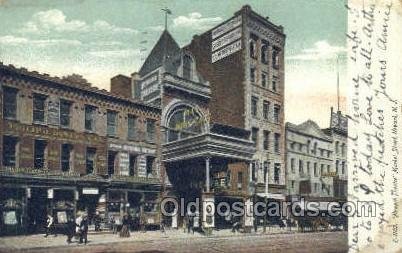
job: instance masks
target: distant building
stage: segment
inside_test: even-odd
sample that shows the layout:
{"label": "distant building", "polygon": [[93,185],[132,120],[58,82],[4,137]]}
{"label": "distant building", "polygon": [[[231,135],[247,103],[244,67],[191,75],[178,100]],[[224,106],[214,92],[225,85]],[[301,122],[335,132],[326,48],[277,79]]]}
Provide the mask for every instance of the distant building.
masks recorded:
{"label": "distant building", "polygon": [[346,164],[347,156],[347,119],[340,112],[334,113],[331,107],[331,118],[330,127],[326,129],[320,129],[316,123],[310,120],[298,125],[290,123],[286,123],[286,161],[287,187],[289,197],[304,197],[309,200],[334,200],[342,202],[346,201],[347,187],[347,168]]}
{"label": "distant building", "polygon": [[125,211],[133,215],[146,214],[150,223],[159,224],[159,215],[157,205],[162,184],[159,169],[161,151],[159,131],[161,110],[151,106],[92,87],[81,76],[73,75],[63,78],[50,77],[49,75],[1,64],[0,69],[0,119],[1,123],[0,132],[0,220],[1,234],[35,233],[44,229],[47,214],[52,215],[57,226],[65,223],[68,218],[75,218],[77,212],[87,212],[91,220],[97,211],[106,222],[111,215],[120,220]]}

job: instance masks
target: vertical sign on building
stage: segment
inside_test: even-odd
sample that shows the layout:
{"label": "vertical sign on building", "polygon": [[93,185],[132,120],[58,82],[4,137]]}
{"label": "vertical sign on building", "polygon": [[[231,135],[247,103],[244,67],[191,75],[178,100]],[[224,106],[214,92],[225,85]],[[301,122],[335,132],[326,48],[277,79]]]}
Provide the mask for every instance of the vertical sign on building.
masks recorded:
{"label": "vertical sign on building", "polygon": [[126,152],[119,152],[119,163],[120,175],[128,176],[129,174],[129,154]]}

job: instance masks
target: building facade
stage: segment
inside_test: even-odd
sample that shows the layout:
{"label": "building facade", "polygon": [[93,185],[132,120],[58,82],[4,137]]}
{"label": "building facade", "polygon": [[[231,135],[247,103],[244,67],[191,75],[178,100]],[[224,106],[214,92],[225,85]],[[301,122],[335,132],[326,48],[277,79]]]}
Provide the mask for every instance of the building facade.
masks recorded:
{"label": "building facade", "polygon": [[[161,154],[159,129],[161,113],[160,109],[92,87],[82,77],[75,75],[59,78],[24,69],[0,64],[1,129],[0,146],[1,161],[0,172],[0,225],[2,234],[31,233],[41,231],[45,226],[47,214],[53,215],[56,225],[63,225],[70,218],[74,218],[78,212],[86,212],[91,220],[97,212],[106,224],[112,215],[118,221],[125,212],[135,217],[146,215],[148,224],[159,224],[158,204],[162,185],[159,163]],[[112,79],[112,86],[117,84]]]}
{"label": "building facade", "polygon": [[342,202],[346,201],[347,187],[347,118],[339,111],[335,113],[331,107],[331,114],[330,127],[325,129],[320,129],[316,123],[310,120],[298,125],[286,123],[286,158],[287,162],[286,169],[288,194],[290,198],[295,197],[304,197],[309,200],[327,200]]}

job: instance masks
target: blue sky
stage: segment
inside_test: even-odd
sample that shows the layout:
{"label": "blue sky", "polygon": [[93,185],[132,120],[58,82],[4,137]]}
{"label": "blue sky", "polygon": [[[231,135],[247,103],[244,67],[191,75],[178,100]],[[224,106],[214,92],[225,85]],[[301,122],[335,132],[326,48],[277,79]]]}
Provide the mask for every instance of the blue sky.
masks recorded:
{"label": "blue sky", "polygon": [[[343,0],[252,0],[248,1],[232,0],[213,1],[209,0],[150,0],[146,1],[136,0],[0,0],[0,61],[9,64],[59,76],[75,73],[81,74],[93,84],[101,88],[109,89],[110,77],[120,73],[128,75],[138,70],[143,60],[163,30],[164,18],[161,8],[168,7],[173,12],[168,21],[169,30],[180,45],[188,44],[194,34],[201,33],[230,17],[245,4],[249,4],[254,10],[264,16],[268,16],[273,23],[283,26],[287,35],[285,77],[285,120],[300,123],[309,117],[324,127],[328,126],[330,106],[336,106],[336,55],[340,55],[341,93],[345,93],[345,64],[347,15]],[[343,102],[341,108],[345,105],[343,96]]]}

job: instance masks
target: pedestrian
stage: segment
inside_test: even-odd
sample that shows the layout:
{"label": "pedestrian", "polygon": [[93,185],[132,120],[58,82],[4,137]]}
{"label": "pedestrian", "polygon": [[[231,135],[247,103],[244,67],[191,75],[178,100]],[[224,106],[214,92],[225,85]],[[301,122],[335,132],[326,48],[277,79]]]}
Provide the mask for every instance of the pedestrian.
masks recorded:
{"label": "pedestrian", "polygon": [[100,228],[101,218],[98,211],[96,211],[96,213],[93,220],[94,220],[95,230],[96,231],[100,231]]}
{"label": "pedestrian", "polygon": [[191,230],[194,235],[194,225],[193,227],[194,223],[194,219],[193,215],[189,215],[188,229],[188,233],[190,233]]}
{"label": "pedestrian", "polygon": [[80,238],[81,236],[81,230],[80,228],[83,217],[83,215],[84,214],[80,213],[76,215],[78,216],[77,217],[75,221],[75,233],[76,239]]}
{"label": "pedestrian", "polygon": [[128,216],[126,213],[123,217],[122,223],[122,227],[120,231],[120,237],[130,237],[129,226],[129,221]]}
{"label": "pedestrian", "polygon": [[52,215],[48,214],[47,216],[46,227],[45,233],[46,233],[44,237],[47,237],[48,235],[53,233],[55,237],[56,236],[57,236],[55,232],[54,231],[54,217],[53,219]]}
{"label": "pedestrian", "polygon": [[88,225],[88,218],[86,214],[85,214],[82,219],[80,226],[80,232],[81,230],[80,237],[79,243],[83,243],[87,244]]}
{"label": "pedestrian", "polygon": [[115,219],[113,215],[110,215],[109,222],[111,226],[112,232],[114,234],[118,233],[117,232],[117,228]]}
{"label": "pedestrian", "polygon": [[237,217],[233,216],[232,217],[232,233],[236,233],[234,232],[239,231],[239,222]]}
{"label": "pedestrian", "polygon": [[69,217],[69,218],[66,225],[67,242],[69,245],[72,241],[72,237],[73,238],[75,233],[75,229],[76,225],[74,220],[73,217]]}
{"label": "pedestrian", "polygon": [[144,214],[141,214],[140,216],[140,220],[141,232],[144,233],[146,232],[146,219]]}

